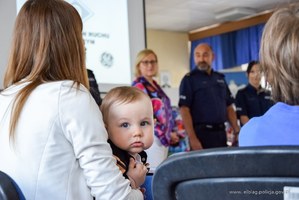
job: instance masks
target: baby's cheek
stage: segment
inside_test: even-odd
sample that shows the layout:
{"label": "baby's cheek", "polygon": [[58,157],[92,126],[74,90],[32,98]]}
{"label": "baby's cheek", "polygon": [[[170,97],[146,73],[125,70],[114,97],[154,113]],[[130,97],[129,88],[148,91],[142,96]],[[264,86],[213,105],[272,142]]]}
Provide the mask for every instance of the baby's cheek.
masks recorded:
{"label": "baby's cheek", "polygon": [[150,148],[153,143],[154,139],[153,135],[149,135],[151,136],[148,136],[147,141],[145,143],[145,149],[146,149]]}

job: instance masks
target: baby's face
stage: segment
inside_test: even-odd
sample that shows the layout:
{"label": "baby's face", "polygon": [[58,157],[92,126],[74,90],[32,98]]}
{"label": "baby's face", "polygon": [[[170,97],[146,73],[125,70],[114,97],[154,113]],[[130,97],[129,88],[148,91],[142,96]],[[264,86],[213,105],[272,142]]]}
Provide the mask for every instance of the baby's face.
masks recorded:
{"label": "baby's face", "polygon": [[141,99],[133,102],[121,104],[117,103],[111,106],[106,126],[109,135],[109,139],[117,146],[122,149],[129,152],[133,156],[142,151],[149,148],[153,142],[154,126],[152,105],[150,100],[144,97]]}

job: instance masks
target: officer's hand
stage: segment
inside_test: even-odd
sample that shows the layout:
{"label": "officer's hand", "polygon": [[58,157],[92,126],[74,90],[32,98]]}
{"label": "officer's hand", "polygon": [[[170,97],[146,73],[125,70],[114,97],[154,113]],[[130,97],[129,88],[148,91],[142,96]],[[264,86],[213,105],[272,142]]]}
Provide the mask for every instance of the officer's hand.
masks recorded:
{"label": "officer's hand", "polygon": [[238,147],[239,145],[238,136],[239,138],[239,132],[235,133],[234,134],[234,139],[232,145],[234,147]]}
{"label": "officer's hand", "polygon": [[191,150],[199,150],[203,149],[201,142],[196,138],[194,139],[190,139],[190,142]]}

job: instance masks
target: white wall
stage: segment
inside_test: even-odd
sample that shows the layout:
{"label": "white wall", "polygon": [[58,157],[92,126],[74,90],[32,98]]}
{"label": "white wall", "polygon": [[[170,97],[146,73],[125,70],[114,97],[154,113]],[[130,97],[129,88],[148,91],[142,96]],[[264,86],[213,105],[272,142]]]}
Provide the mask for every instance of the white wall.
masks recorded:
{"label": "white wall", "polygon": [[147,30],[147,47],[155,51],[158,57],[159,63],[159,72],[167,72],[170,76],[170,84],[171,88],[165,88],[164,90],[171,100],[171,104],[176,106],[178,105],[179,93],[178,88],[180,84],[181,80],[186,73],[189,72],[189,51],[188,33],[176,32],[163,31],[155,30],[149,29],[151,30]]}
{"label": "white wall", "polygon": [[3,80],[8,60],[9,50],[10,50],[11,40],[14,23],[16,16],[16,1],[14,0],[0,0],[0,26],[1,24],[0,31],[0,89],[3,88]]}
{"label": "white wall", "polygon": [[186,73],[189,72],[189,56],[188,37],[188,33],[176,32],[162,31],[149,29],[147,32],[147,47],[155,51],[158,57],[159,63],[159,72],[165,71],[170,73],[171,87],[176,88],[179,86],[181,80]]}
{"label": "white wall", "polygon": [[139,51],[145,48],[146,39],[145,37],[145,33],[144,26],[145,28],[144,16],[143,3],[146,3],[142,0],[128,0],[128,16],[129,36],[130,43],[131,65],[131,77],[133,81],[134,79],[134,67],[136,55],[137,55]]}

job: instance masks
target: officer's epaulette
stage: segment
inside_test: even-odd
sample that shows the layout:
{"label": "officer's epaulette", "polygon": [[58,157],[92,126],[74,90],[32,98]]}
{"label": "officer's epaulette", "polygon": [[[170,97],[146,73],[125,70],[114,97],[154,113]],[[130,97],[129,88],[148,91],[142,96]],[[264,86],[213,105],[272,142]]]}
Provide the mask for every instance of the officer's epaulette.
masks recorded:
{"label": "officer's epaulette", "polygon": [[220,72],[214,71],[214,73],[220,75],[221,77],[225,77],[225,75],[224,74]]}
{"label": "officer's epaulette", "polygon": [[191,72],[189,72],[184,75],[186,76],[190,76],[191,74]]}

